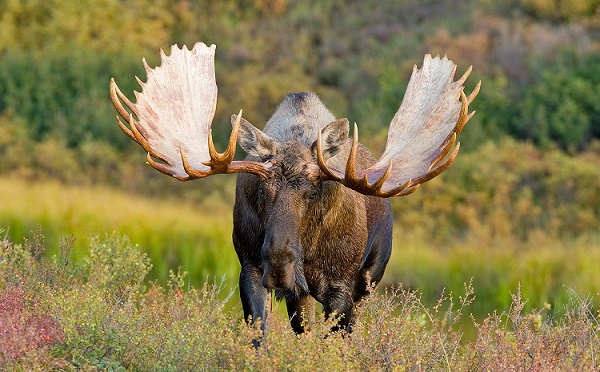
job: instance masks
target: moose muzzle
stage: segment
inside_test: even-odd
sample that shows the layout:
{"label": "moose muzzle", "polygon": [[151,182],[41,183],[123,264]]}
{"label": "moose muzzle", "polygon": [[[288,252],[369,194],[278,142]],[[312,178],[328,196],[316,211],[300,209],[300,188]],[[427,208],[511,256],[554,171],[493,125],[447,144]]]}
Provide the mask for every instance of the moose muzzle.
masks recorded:
{"label": "moose muzzle", "polygon": [[295,274],[296,270],[294,262],[290,262],[285,264],[280,267],[276,267],[264,261],[263,268],[262,285],[269,290],[274,289],[283,289],[290,290],[294,289],[296,282]]}

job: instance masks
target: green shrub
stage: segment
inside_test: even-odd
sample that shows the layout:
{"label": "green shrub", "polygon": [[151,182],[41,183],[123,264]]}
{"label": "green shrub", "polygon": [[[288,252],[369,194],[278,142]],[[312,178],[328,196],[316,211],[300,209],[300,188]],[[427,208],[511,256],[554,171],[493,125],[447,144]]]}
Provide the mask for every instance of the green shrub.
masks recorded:
{"label": "green shrub", "polygon": [[[115,123],[115,114],[108,95],[108,84],[110,77],[142,75],[143,70],[141,64],[135,59],[129,58],[122,54],[115,56],[100,55],[84,48],[73,47],[52,52],[10,50],[0,55],[0,113],[8,111],[25,120],[27,132],[34,140],[39,141],[53,137],[62,141],[71,148],[76,147],[86,141],[102,139],[113,146],[121,149],[130,144],[128,138],[120,134]],[[122,83],[125,91],[133,90],[134,83],[131,79]]]}
{"label": "green shrub", "polygon": [[[186,284],[185,273],[172,272],[167,285],[145,284],[142,280],[149,267],[148,259],[120,235],[109,235],[94,239],[84,263],[79,264],[70,258],[73,239],[63,239],[62,255],[48,259],[41,254],[45,247],[42,236],[38,235],[31,241],[18,246],[5,239],[0,244],[0,365],[3,370],[75,370],[258,370],[273,371],[290,370],[307,371],[327,369],[332,371],[422,369],[442,370],[534,369],[583,370],[596,368],[594,356],[600,351],[597,316],[587,299],[581,300],[574,291],[569,291],[570,301],[552,314],[549,304],[526,312],[520,288],[513,294],[507,310],[499,309],[475,324],[476,334],[472,339],[464,338],[462,328],[470,308],[477,300],[472,286],[466,283],[456,295],[443,293],[432,307],[424,305],[418,292],[400,288],[371,293],[356,309],[356,321],[351,334],[329,331],[336,319],[318,319],[304,335],[294,335],[286,318],[276,310],[270,315],[268,331],[263,337],[259,325],[249,326],[243,322],[239,307],[228,311],[226,304],[231,292],[223,298],[227,283],[206,283],[198,289]],[[262,340],[259,348],[252,346],[255,339]]]}

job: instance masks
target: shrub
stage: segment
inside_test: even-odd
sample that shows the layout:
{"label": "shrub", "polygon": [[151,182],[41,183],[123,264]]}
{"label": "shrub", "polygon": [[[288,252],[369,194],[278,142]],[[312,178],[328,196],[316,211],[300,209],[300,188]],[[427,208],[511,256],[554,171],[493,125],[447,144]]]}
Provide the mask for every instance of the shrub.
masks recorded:
{"label": "shrub", "polygon": [[[0,245],[0,368],[14,370],[82,369],[87,370],[285,370],[396,370],[410,369],[445,370],[534,369],[583,370],[596,368],[594,357],[600,350],[599,325],[589,299],[581,300],[573,290],[569,292],[571,301],[551,314],[549,306],[527,311],[519,287],[507,311],[496,310],[480,322],[475,322],[476,334],[472,339],[463,336],[466,314],[477,301],[471,284],[466,284],[458,296],[444,292],[433,306],[426,306],[417,292],[401,288],[372,293],[356,308],[356,320],[352,334],[330,331],[336,320],[319,318],[304,335],[294,335],[278,303],[273,304],[267,334],[262,336],[259,324],[248,326],[242,321],[239,308],[227,308],[231,292],[223,294],[226,282],[207,282],[198,290],[187,283],[184,271],[171,272],[166,286],[142,281],[149,268],[148,258],[122,236],[110,235],[92,239],[90,253],[83,263],[74,262],[68,257],[73,240],[63,239],[62,253],[57,258],[47,259],[40,254],[45,248],[40,235],[20,246],[3,240]],[[252,341],[261,339],[260,347],[255,348]]]}
{"label": "shrub", "polygon": [[47,347],[63,342],[64,336],[55,319],[32,308],[33,305],[27,305],[26,293],[19,287],[11,289],[5,288],[0,293],[0,365],[16,361],[28,354],[37,351],[41,353],[46,352]]}

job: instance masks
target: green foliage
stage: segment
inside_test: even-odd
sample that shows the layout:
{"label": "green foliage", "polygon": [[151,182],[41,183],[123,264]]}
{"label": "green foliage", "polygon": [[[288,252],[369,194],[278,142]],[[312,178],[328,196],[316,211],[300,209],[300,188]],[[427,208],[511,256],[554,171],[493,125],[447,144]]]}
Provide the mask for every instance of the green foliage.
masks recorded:
{"label": "green foliage", "polygon": [[544,237],[551,239],[572,239],[587,233],[594,234],[597,230],[600,207],[600,199],[597,192],[600,173],[597,150],[592,150],[575,157],[566,155],[558,151],[544,152],[532,145],[518,143],[513,140],[506,140],[499,143],[488,142],[474,152],[460,155],[460,159],[443,175],[426,184],[413,196],[393,201],[394,219],[403,229],[413,234],[422,234],[423,239],[444,244],[455,241],[478,241],[482,244],[495,241],[526,242]]}
{"label": "green foliage", "polygon": [[149,6],[146,0],[128,0],[124,1],[108,0],[86,0],[75,2],[68,2],[57,0],[1,0],[0,5],[2,12],[0,16],[0,52],[7,50],[45,50],[50,55],[61,50],[86,48],[96,53],[108,52],[116,54],[124,50],[138,53],[155,49],[164,45],[169,37],[169,30],[173,22],[172,16],[167,10],[171,2],[167,0],[153,2],[153,6]]}
{"label": "green foliage", "polygon": [[[483,87],[472,106],[475,108],[476,113],[460,135],[461,151],[472,151],[477,149],[485,143],[491,141],[496,141],[501,140],[511,134],[509,130],[507,130],[517,114],[517,107],[514,106],[511,98],[515,95],[515,89],[506,76],[502,75],[491,77],[486,77],[482,83]],[[473,82],[480,78],[480,76],[473,76]]]}
{"label": "green foliage", "polygon": [[105,289],[107,297],[113,297],[120,303],[128,296],[136,292],[144,284],[144,279],[149,272],[152,266],[148,257],[136,247],[132,246],[127,240],[114,235],[110,237],[106,237],[102,240],[97,237],[91,238],[89,242],[90,246],[89,255],[85,258],[86,269],[89,273],[87,280],[89,284],[97,288]]}
{"label": "green foliage", "polygon": [[596,13],[600,5],[599,0],[520,0],[519,2],[527,11],[540,18],[554,20],[577,19],[592,16]]}
{"label": "green foliage", "polygon": [[[166,288],[156,284],[146,287],[140,281],[149,264],[146,256],[133,250],[127,239],[114,235],[96,239],[82,267],[68,256],[72,241],[64,240],[64,253],[57,259],[46,259],[40,253],[46,248],[39,234],[33,242],[21,246],[4,239],[0,245],[0,327],[0,368],[7,370],[83,369],[88,370],[266,370],[383,370],[414,369],[485,370],[498,367],[579,370],[595,368],[594,357],[600,350],[596,319],[588,301],[572,293],[570,303],[552,316],[548,315],[549,306],[527,311],[519,287],[514,295],[508,310],[490,314],[480,323],[474,323],[477,333],[472,341],[464,340],[458,325],[469,307],[477,301],[472,285],[466,283],[458,296],[444,293],[433,307],[425,306],[416,292],[400,288],[370,295],[357,307],[355,324],[352,335],[329,332],[336,319],[320,319],[310,325],[311,331],[301,335],[294,334],[285,318],[276,312],[270,316],[268,332],[263,336],[258,325],[248,327],[240,318],[240,309],[227,310],[221,295],[225,283],[205,284],[200,288],[182,289],[182,274],[174,274]],[[127,296],[114,297],[116,288],[131,288]],[[255,350],[252,340],[262,339],[261,346]]]}
{"label": "green foliage", "polygon": [[[139,75],[142,70],[141,64],[137,63],[121,54],[117,57],[99,55],[86,48],[73,47],[51,53],[12,50],[5,52],[0,59],[0,110],[7,110],[25,121],[20,124],[26,126],[26,133],[36,141],[46,140],[50,137],[70,147],[74,147],[92,139],[105,141],[117,148],[123,148],[127,143],[115,128],[114,112],[107,93],[109,76]],[[132,84],[126,82],[125,86],[132,89]]]}
{"label": "green foliage", "polygon": [[524,138],[530,138],[542,145],[548,146],[555,143],[565,148],[580,150],[588,144],[591,138],[597,138],[600,131],[600,108],[597,103],[600,102],[600,58],[596,53],[580,56],[571,54],[563,55],[556,65],[543,69],[535,84],[525,90],[523,98],[520,104],[518,119],[515,123],[516,134]]}
{"label": "green foliage", "polygon": [[[24,128],[19,133],[32,143],[50,141],[43,147],[50,159],[74,158],[47,173],[72,183],[76,177],[62,175],[60,170],[70,166],[64,173],[88,172],[89,148],[100,149],[100,155],[110,158],[107,168],[117,168],[110,157],[129,153],[135,146],[117,129],[107,90],[109,79],[114,76],[127,96],[137,88],[133,76],[145,77],[140,60],[144,55],[152,66],[159,64],[157,48],[168,49],[172,43],[192,45],[198,41],[217,44],[217,79],[220,91],[214,131],[218,143],[224,144],[229,136],[229,116],[243,108],[246,117],[261,126],[287,92],[310,90],[317,92],[337,116],[346,116],[360,125],[362,139],[378,152],[385,140],[388,122],[397,109],[413,64],[420,64],[422,53],[446,54],[458,63],[460,72],[473,63],[476,70],[467,90],[473,87],[477,79],[483,80],[483,90],[472,106],[478,113],[463,135],[466,151],[474,150],[482,143],[509,135],[546,146],[555,144],[579,152],[600,136],[597,101],[597,37],[594,33],[596,1],[507,1],[495,6],[482,0],[461,2],[445,1],[348,1],[342,4],[319,1],[295,2],[280,0],[182,2],[163,0],[147,5],[147,0],[66,2],[3,0],[0,27],[0,114]],[[519,9],[557,9],[556,24],[548,24],[525,16]],[[6,168],[45,166],[34,161],[24,167],[17,156],[5,159]],[[105,183],[123,186],[113,171],[97,175]],[[571,23],[570,19],[587,20],[580,26]],[[72,154],[63,153],[62,147],[71,148]],[[12,142],[4,146],[20,146]]]}

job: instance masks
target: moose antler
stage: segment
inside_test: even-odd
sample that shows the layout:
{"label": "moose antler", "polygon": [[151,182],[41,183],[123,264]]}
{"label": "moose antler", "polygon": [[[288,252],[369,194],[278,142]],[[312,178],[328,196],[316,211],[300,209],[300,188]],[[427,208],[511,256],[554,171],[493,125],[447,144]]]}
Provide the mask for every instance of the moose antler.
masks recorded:
{"label": "moose antler", "polygon": [[458,152],[460,143],[456,143],[456,137],[475,112],[468,113],[468,107],[479,92],[481,82],[479,82],[471,94],[465,97],[463,84],[471,72],[471,66],[458,81],[452,82],[457,66],[445,57],[441,59],[425,55],[423,66],[419,71],[415,65],[403,100],[390,125],[386,147],[382,156],[374,165],[362,171],[355,172],[355,159],[358,142],[358,131],[355,123],[353,143],[345,171],[330,167],[325,163],[322,151],[320,132],[317,143],[317,153],[319,166],[327,177],[363,194],[387,197],[407,195],[415,191],[421,183],[431,180],[450,166]]}
{"label": "moose antler", "polygon": [[[264,176],[270,173],[269,164],[247,161],[233,161],[242,112],[236,118],[227,148],[224,153],[218,153],[214,146],[211,133],[211,125],[215,112],[217,97],[214,63],[215,45],[207,46],[203,43],[196,43],[191,51],[185,46],[180,50],[176,44],[172,46],[170,56],[166,56],[161,49],[161,65],[153,69],[149,67],[144,58],[142,62],[147,73],[147,82],[143,83],[140,79],[135,77],[142,88],[142,93],[135,91],[136,103],[132,103],[120,90],[112,78],[110,84],[111,100],[119,115],[117,121],[122,130],[133,140],[142,146],[147,153],[148,163],[158,171],[184,181],[221,173],[247,172]],[[132,111],[127,112],[121,101]],[[129,124],[129,128],[123,123],[122,119]]]}

